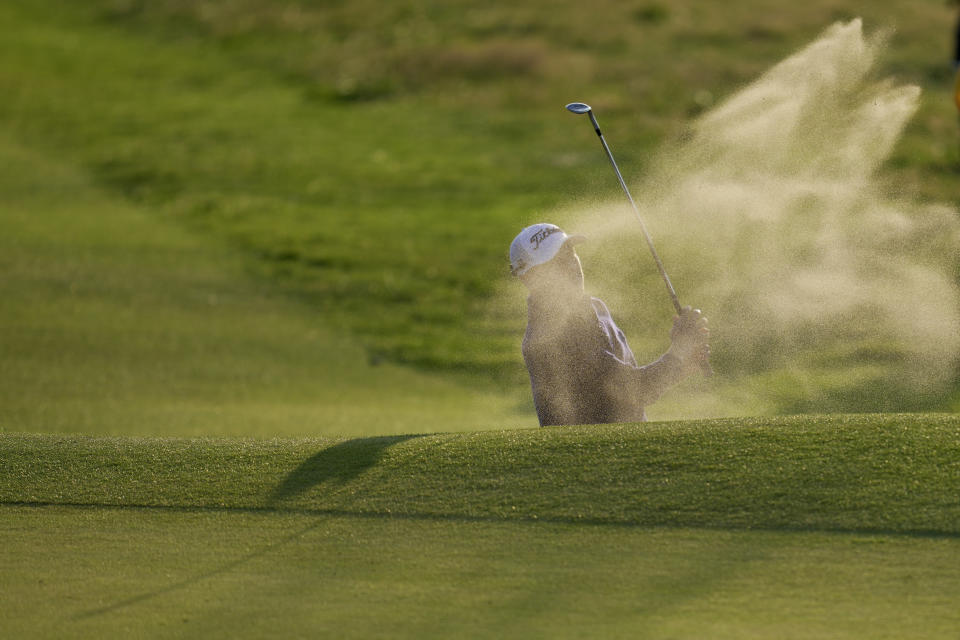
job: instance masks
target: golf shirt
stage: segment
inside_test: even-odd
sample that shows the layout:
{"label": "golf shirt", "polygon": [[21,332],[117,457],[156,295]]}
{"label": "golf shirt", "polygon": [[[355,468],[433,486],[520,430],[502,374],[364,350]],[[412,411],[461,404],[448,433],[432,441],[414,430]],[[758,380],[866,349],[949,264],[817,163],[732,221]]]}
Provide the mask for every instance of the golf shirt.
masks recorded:
{"label": "golf shirt", "polygon": [[581,299],[559,303],[556,299],[539,300],[531,296],[528,300],[528,323],[522,345],[522,353],[529,373],[534,402],[541,426],[573,424],[592,424],[646,421],[645,407],[660,397],[664,391],[682,378],[681,360],[669,353],[652,363],[642,367],[638,365],[622,330],[617,326],[604,302],[599,299],[584,295]]}

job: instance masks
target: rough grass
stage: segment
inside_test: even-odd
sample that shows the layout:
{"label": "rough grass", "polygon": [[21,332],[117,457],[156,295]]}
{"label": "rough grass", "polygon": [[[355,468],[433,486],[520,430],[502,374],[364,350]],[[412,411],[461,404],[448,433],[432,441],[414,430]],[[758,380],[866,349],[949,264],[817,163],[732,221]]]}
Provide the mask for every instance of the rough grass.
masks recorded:
{"label": "rough grass", "polygon": [[960,418],[950,415],[887,415],[650,424],[329,440],[183,440],[0,435],[4,463],[0,499],[4,503],[299,511],[321,513],[485,520],[531,520],[658,526],[890,532],[953,535],[960,533],[960,507],[955,500],[960,484]]}

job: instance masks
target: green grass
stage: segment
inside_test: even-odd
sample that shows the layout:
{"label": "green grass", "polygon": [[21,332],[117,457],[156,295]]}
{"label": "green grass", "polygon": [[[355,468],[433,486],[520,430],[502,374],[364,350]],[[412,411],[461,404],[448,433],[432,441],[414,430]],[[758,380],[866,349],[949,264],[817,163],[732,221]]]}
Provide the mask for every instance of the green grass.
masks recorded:
{"label": "green grass", "polygon": [[472,389],[460,381],[372,361],[360,344],[337,333],[312,309],[277,292],[271,283],[251,273],[233,252],[100,190],[85,174],[0,136],[0,190],[6,195],[0,209],[0,295],[4,302],[0,318],[0,431],[67,432],[138,435],[369,435],[456,428],[470,429],[530,425],[535,419],[518,397]]}
{"label": "green grass", "polygon": [[616,523],[640,525],[802,529],[960,534],[960,507],[953,492],[960,482],[960,419],[952,415],[888,415],[760,420],[713,421],[383,437],[343,440],[174,440],[0,435],[5,463],[0,499],[8,503],[194,508],[272,509],[338,513]]}
{"label": "green grass", "polygon": [[[960,422],[952,415],[906,414],[726,420],[537,430],[535,422],[517,346],[524,321],[521,294],[505,273],[506,247],[521,224],[617,193],[588,128],[574,126],[561,105],[580,98],[599,108],[628,177],[639,175],[656,147],[681,139],[689,119],[815,37],[829,22],[863,14],[867,27],[897,26],[881,72],[924,87],[924,102],[888,168],[891,189],[933,200],[956,201],[956,115],[948,99],[951,9],[941,2],[897,2],[579,3],[319,3],[13,0],[0,4],[0,517],[0,637],[373,637],[712,637],[953,637],[959,624]],[[750,414],[755,387],[794,395],[804,382],[785,370],[726,382],[723,415]],[[847,379],[804,392],[805,399],[835,396],[856,407],[860,390]],[[696,383],[668,401],[690,412],[698,400]]]}
{"label": "green grass", "polygon": [[143,439],[0,435],[0,549],[0,630],[18,637],[130,635],[227,637],[270,634],[369,637],[389,628],[395,637],[583,637],[919,637],[950,637],[960,622],[955,604],[960,588],[956,557],[960,532],[960,420],[955,416],[891,415],[674,423],[354,439],[290,440]]}
{"label": "green grass", "polygon": [[540,638],[952,638],[959,622],[956,606],[960,585],[955,559],[959,550],[957,538],[917,538],[870,534],[742,532],[498,522],[481,525],[465,522],[282,514],[188,512],[14,507],[0,506],[1,630],[13,637],[293,637],[333,636],[347,638],[517,637]]}

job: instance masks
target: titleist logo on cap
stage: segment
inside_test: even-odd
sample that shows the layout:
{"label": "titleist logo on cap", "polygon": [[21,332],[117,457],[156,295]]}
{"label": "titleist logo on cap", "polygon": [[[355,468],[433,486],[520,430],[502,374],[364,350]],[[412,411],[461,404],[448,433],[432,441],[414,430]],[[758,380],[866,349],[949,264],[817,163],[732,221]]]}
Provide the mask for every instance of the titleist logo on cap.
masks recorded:
{"label": "titleist logo on cap", "polygon": [[532,236],[530,238],[530,243],[534,245],[533,250],[537,250],[542,242],[551,235],[563,231],[559,228],[555,227],[540,230]]}

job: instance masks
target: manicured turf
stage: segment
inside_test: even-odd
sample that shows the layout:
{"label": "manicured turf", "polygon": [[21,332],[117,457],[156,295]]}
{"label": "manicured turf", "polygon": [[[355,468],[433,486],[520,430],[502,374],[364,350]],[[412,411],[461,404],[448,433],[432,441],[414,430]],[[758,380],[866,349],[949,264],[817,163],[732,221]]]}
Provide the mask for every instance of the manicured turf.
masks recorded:
{"label": "manicured turf", "polygon": [[368,637],[388,630],[398,637],[476,636],[573,637],[949,637],[959,623],[960,571],[960,416],[891,415],[674,423],[330,440],[192,440],[0,435],[0,594],[0,629],[18,637],[184,634],[223,637],[266,633]]}
{"label": "manicured turf", "polygon": [[498,521],[481,523],[450,519],[410,519],[270,513],[0,506],[0,632],[10,638],[323,637],[354,638],[712,638],[738,640],[746,638],[953,638],[960,623],[959,539],[950,538],[809,532],[731,531]]}

